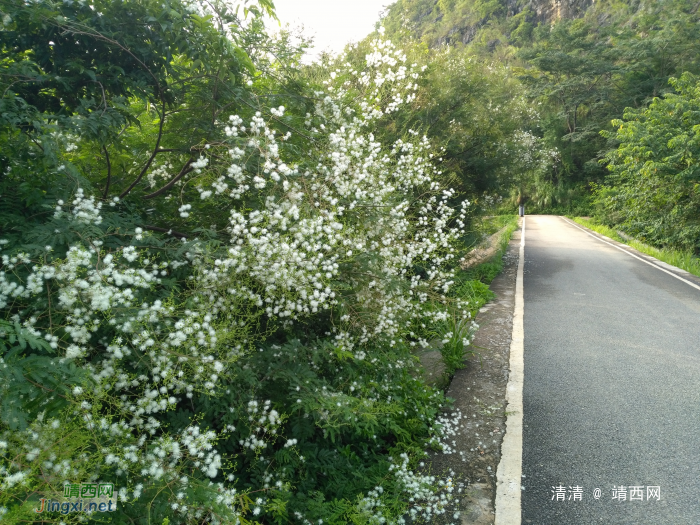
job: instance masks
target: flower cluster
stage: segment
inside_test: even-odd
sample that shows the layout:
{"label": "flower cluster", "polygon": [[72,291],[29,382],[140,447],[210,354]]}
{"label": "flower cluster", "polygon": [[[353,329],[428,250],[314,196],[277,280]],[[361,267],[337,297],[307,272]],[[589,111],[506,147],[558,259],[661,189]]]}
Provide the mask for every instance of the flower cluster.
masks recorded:
{"label": "flower cluster", "polygon": [[[211,481],[220,476],[226,460],[216,441],[236,432],[237,451],[269,462],[262,454],[276,447],[304,462],[297,450],[300,439],[288,437],[283,415],[272,401],[251,399],[244,408],[243,426],[227,425],[220,431],[202,428],[194,420],[175,428],[164,424],[168,412],[201,396],[211,400],[236,382],[229,370],[270,327],[287,327],[322,313],[332,318],[327,334],[338,353],[361,362],[376,362],[372,349],[427,344],[410,327],[446,321],[452,309],[446,296],[455,279],[449,265],[455,261],[469,202],[456,204],[456,192],[443,186],[428,139],[414,132],[386,147],[372,133],[377,121],[415,98],[417,70],[390,42],[374,41],[363,71],[335,72],[318,95],[314,112],[306,114],[306,131],[316,144],[305,157],[291,154],[287,144],[290,134],[279,136],[274,123],[287,117],[284,105],[250,115],[233,115],[220,127],[222,141],[205,145],[199,158],[189,164],[198,199],[180,203],[173,215],[196,222],[201,204],[228,210],[227,240],[216,250],[198,241],[184,242],[175,255],[155,255],[142,245],[151,233],[132,226],[133,244],[108,251],[99,235],[87,233],[60,255],[47,248],[43,261],[33,261],[26,253],[3,254],[0,275],[0,307],[29,334],[47,341],[60,362],[74,363],[88,373],[90,387],[75,385],[65,397],[71,402],[68,415],[99,442],[97,474],[113,471],[120,481],[120,499],[137,501],[154,482],[166,482],[173,495],[170,507],[182,515],[217,522],[213,507],[195,508],[186,499],[194,482],[216,493],[210,502],[228,510],[232,524],[244,515],[236,489]],[[405,454],[390,470],[413,504],[411,512],[430,518],[441,513],[453,490],[450,482],[414,473]],[[343,393],[323,389],[317,395],[319,426],[330,425],[336,407],[349,420],[352,407],[370,407],[384,398],[390,407],[392,393],[373,387],[366,400],[355,382]],[[102,203],[78,187],[68,205],[59,200],[54,217],[82,227],[102,225]],[[34,445],[24,452],[27,462],[43,461],[59,474],[66,475],[78,466],[42,456],[42,446]],[[382,487],[377,487],[361,501],[357,510],[382,523]],[[187,286],[177,293],[163,284],[180,267],[187,268]],[[4,488],[22,483],[24,470],[0,470],[0,482]],[[64,429],[48,422],[33,426],[38,442]],[[261,490],[283,490],[283,471],[264,477]],[[146,178],[151,188],[172,166],[164,163]],[[254,503],[252,514],[260,513],[266,498]],[[408,367],[403,361],[388,367],[397,372]],[[446,489],[435,494],[435,484]]]}
{"label": "flower cluster", "polygon": [[[261,404],[254,400],[250,400],[247,406],[248,416],[248,420],[251,427],[251,433],[244,439],[240,439],[239,444],[243,447],[258,452],[267,447],[266,439],[273,439],[282,421],[277,411],[271,408],[271,402],[268,400]],[[292,446],[296,440],[288,440],[284,447]]]}
{"label": "flower cluster", "polygon": [[[86,197],[82,188],[78,188],[74,197],[71,210],[72,214],[71,219],[84,224],[91,224],[98,225],[103,221],[100,212],[102,206],[102,202],[97,202],[94,196]],[[62,218],[64,215],[63,206],[66,204],[60,199],[55,207],[54,218]]]}

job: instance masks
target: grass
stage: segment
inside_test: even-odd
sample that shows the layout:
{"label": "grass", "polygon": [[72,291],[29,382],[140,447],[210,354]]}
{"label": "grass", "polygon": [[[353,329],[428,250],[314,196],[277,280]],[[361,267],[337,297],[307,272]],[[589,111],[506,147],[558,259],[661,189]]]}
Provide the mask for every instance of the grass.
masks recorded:
{"label": "grass", "polygon": [[[503,215],[485,219],[483,224],[484,230],[490,234],[500,231],[499,235],[496,241],[497,250],[493,257],[482,263],[466,270],[459,271],[457,276],[460,282],[458,289],[465,283],[477,281],[485,286],[481,287],[475,284],[470,285],[474,288],[472,294],[477,301],[480,297],[486,300],[475,310],[477,310],[493,297],[487,285],[503,270],[503,265],[502,258],[506,251],[509,243],[514,231],[518,228],[518,215]],[[461,297],[469,300],[469,296],[459,295]],[[463,290],[468,294],[470,290]],[[472,315],[476,315],[473,310]]]}
{"label": "grass", "polygon": [[512,214],[510,215],[501,215],[486,217],[482,219],[480,228],[482,232],[490,236],[505,227],[514,224],[517,228],[517,215]]}
{"label": "grass", "polygon": [[570,217],[575,222],[609,238],[627,245],[641,252],[654,257],[659,260],[682,269],[694,275],[700,277],[700,260],[690,252],[686,252],[664,248],[657,248],[633,239],[627,240],[621,237],[619,233],[610,227],[596,223],[592,220],[579,217]]}
{"label": "grass", "polygon": [[503,226],[503,230],[500,235],[498,241],[499,251],[497,256],[500,260],[505,253],[510,242],[512,236],[514,232],[518,227],[518,219],[519,219],[517,215],[510,215],[506,216],[500,216],[507,218]]}
{"label": "grass", "polygon": [[472,347],[463,343],[464,339],[471,339],[476,329],[471,323],[471,319],[475,318],[480,308],[494,298],[495,294],[490,290],[488,285],[503,269],[503,258],[513,233],[518,228],[518,217],[514,215],[492,217],[485,219],[482,225],[484,231],[492,234],[500,232],[496,242],[497,250],[491,259],[467,270],[460,270],[457,275],[457,283],[452,291],[452,295],[469,301],[470,320],[465,319],[460,315],[455,314],[435,330],[444,343],[440,349],[446,368],[446,373],[449,378],[460,368],[464,368],[466,358],[475,352]]}

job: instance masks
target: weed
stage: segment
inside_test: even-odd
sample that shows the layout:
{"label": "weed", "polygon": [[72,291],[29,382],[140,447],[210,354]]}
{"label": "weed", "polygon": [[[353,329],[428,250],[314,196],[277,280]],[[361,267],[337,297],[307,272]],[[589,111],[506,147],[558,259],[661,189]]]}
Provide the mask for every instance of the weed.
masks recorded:
{"label": "weed", "polygon": [[445,321],[438,329],[438,333],[441,338],[442,345],[440,349],[444,363],[446,367],[446,372],[450,377],[459,369],[464,368],[466,359],[472,352],[469,346],[478,326],[469,319],[463,317],[455,311],[452,316]]}

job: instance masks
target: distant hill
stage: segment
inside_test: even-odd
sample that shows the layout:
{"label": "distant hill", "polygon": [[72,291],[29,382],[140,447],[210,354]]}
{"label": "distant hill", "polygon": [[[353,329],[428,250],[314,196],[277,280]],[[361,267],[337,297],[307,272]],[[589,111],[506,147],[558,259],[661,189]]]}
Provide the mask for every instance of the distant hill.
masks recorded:
{"label": "distant hill", "polygon": [[423,41],[431,47],[460,42],[466,44],[474,39],[479,29],[488,25],[501,25],[504,32],[516,40],[526,37],[538,23],[549,23],[561,19],[570,19],[582,17],[595,0],[399,0],[387,9],[384,25],[390,34],[404,34]]}
{"label": "distant hill", "polygon": [[[381,22],[389,37],[416,53],[431,58],[433,66],[424,97],[431,105],[425,114],[433,136],[447,144],[446,158],[468,192],[497,192],[514,204],[521,195],[527,197],[531,211],[591,215],[657,246],[674,246],[700,254],[700,163],[694,149],[699,119],[695,110],[678,108],[700,107],[700,0],[398,0],[387,8]],[[530,151],[550,152],[540,158],[555,159],[545,166],[519,167],[520,158],[531,159]],[[512,93],[530,109],[513,122],[519,107],[501,96]],[[529,152],[518,158],[519,147]]]}

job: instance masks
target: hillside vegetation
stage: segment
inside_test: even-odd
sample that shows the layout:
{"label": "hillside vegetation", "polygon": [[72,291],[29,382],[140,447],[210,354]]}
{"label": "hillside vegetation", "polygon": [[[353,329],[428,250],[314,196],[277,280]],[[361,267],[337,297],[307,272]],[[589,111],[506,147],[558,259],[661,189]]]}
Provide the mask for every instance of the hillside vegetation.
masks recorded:
{"label": "hillside vegetation", "polygon": [[[399,0],[388,9],[383,22],[392,37],[432,49],[433,54],[461,53],[517,81],[516,88],[535,112],[524,119],[515,117],[520,130],[531,135],[532,152],[554,159],[531,169],[517,168],[512,155],[503,160],[509,175],[499,177],[497,193],[502,197],[518,195],[528,202],[530,211],[594,215],[598,221],[617,227],[651,244],[698,252],[695,199],[698,189],[693,152],[699,120],[693,109],[697,96],[695,75],[700,74],[700,57],[696,43],[700,35],[700,19],[697,2],[683,0],[571,2],[548,2]],[[492,142],[491,151],[504,147],[502,142]],[[670,117],[659,120],[662,111],[667,111]]]}

